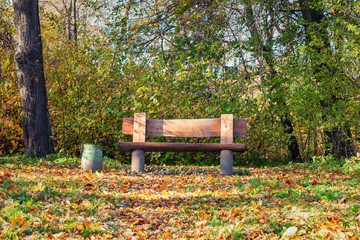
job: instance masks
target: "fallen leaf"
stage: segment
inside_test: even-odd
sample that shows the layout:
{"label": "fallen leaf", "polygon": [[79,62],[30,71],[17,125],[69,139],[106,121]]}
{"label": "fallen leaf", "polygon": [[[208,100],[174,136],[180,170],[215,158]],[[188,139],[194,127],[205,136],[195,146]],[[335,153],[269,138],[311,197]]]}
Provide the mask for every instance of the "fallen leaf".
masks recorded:
{"label": "fallen leaf", "polygon": [[327,229],[322,229],[318,231],[317,234],[318,235],[322,237],[332,237],[334,235],[333,232]]}
{"label": "fallen leaf", "polygon": [[285,179],[284,182],[284,183],[288,185],[292,185],[293,183],[293,181],[289,179]]}
{"label": "fallen leaf", "polygon": [[255,194],[251,196],[251,198],[258,199],[258,200],[263,198],[267,198],[269,196],[267,194],[259,193],[257,194]]}
{"label": "fallen leaf", "polygon": [[86,183],[84,186],[84,189],[87,190],[91,190],[94,186],[94,185],[90,183]]}
{"label": "fallen leaf", "polygon": [[195,226],[199,226],[206,225],[207,221],[203,220],[205,221],[199,221],[195,223]]}
{"label": "fallen leaf", "polygon": [[[150,224],[141,224],[143,225],[138,225],[137,229],[142,231],[146,231],[153,228],[154,227]],[[134,225],[136,225],[135,223]]]}
{"label": "fallen leaf", "polygon": [[138,225],[145,224],[146,222],[146,220],[141,218],[131,218],[133,219],[129,219],[126,221],[134,224],[132,225]]}
{"label": "fallen leaf", "polygon": [[85,208],[88,208],[92,205],[90,201],[86,199],[84,200],[83,200],[81,204],[79,205],[81,205]]}
{"label": "fallen leaf", "polygon": [[282,238],[283,237],[291,238],[295,236],[298,230],[298,228],[293,226],[294,227],[290,227],[282,234]]}
{"label": "fallen leaf", "polygon": [[313,185],[316,185],[318,182],[315,180],[311,181],[312,186]]}
{"label": "fallen leaf", "polygon": [[13,226],[21,226],[26,222],[26,218],[20,215],[18,215],[14,218],[11,218],[10,220],[10,224]]}
{"label": "fallen leaf", "polygon": [[337,203],[340,204],[341,204],[345,203],[347,199],[349,196],[350,195],[345,195],[345,196],[340,199],[339,199]]}
{"label": "fallen leaf", "polygon": [[61,232],[51,235],[56,238],[56,239],[65,237],[66,232]]}

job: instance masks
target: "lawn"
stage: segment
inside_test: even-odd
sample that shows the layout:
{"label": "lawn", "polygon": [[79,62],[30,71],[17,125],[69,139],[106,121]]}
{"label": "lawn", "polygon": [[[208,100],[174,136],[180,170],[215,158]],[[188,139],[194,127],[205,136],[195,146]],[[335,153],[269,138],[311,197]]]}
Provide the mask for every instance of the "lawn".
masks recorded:
{"label": "lawn", "polygon": [[79,168],[80,159],[51,156],[45,159],[34,159],[24,160],[19,157],[0,157],[0,239],[170,239],[335,239],[360,239],[360,233],[360,191],[359,158],[353,158],[348,160],[330,162],[323,158],[315,158],[311,163],[291,164],[274,167],[249,167],[235,168],[235,174],[231,176],[219,176],[219,167],[189,166],[147,166],[145,174],[132,174],[128,165],[119,164],[105,157],[104,170],[99,173],[84,172]]}

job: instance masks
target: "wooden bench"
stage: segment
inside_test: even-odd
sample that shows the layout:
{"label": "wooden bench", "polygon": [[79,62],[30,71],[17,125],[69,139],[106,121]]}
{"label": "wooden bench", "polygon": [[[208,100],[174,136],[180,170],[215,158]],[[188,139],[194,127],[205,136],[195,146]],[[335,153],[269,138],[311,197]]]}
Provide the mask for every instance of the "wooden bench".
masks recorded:
{"label": "wooden bench", "polygon": [[[118,142],[118,149],[123,152],[132,152],[131,170],[137,172],[144,172],[145,156],[143,151],[164,152],[220,152],[221,156],[220,161],[220,174],[225,175],[229,175],[233,173],[233,152],[243,152],[247,150],[245,144],[233,143],[234,136],[246,137],[247,131],[247,124],[246,119],[234,119],[232,114],[223,114],[219,119],[180,119],[164,120],[146,119],[146,113],[135,113],[133,118],[124,118],[122,130],[123,134],[133,134],[133,142]],[[220,143],[193,143],[145,142],[145,136],[187,137],[221,137]]]}

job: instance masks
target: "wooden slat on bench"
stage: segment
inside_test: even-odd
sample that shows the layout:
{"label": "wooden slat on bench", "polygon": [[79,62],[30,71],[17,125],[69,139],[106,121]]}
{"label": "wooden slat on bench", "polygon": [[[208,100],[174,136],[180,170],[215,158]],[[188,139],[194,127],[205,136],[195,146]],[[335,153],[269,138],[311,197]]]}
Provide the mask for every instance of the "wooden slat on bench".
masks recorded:
{"label": "wooden slat on bench", "polygon": [[237,144],[232,144],[210,143],[170,143],[148,142],[119,142],[118,147],[119,151],[126,152],[131,151],[135,149],[141,149],[145,151],[160,152],[218,152],[222,150],[230,150],[236,152],[243,152],[247,150],[245,144],[235,143]]}
{"label": "wooden slat on bench", "polygon": [[[221,128],[220,119],[181,119],[163,120],[147,119],[146,124],[146,136],[158,136],[181,137],[219,137],[221,132]],[[247,124],[246,119],[234,119],[233,125],[234,131],[234,136],[242,137],[246,137],[247,131]],[[134,122],[133,118],[124,118],[122,130],[123,134],[133,134],[133,126]]]}

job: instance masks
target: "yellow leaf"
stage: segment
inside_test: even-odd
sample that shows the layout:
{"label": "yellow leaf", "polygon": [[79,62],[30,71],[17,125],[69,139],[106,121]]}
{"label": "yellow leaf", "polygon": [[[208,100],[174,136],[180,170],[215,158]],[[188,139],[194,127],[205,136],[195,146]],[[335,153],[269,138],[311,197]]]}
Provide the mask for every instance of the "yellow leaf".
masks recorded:
{"label": "yellow leaf", "polygon": [[5,210],[16,207],[16,206],[20,204],[16,202],[14,203],[13,203],[10,205],[4,208],[3,210]]}
{"label": "yellow leaf", "polygon": [[85,178],[89,180],[90,180],[94,178],[94,176],[91,169],[89,171],[85,173]]}
{"label": "yellow leaf", "polygon": [[256,209],[260,209],[260,208],[262,205],[262,200],[259,200],[257,203],[254,201],[251,202],[251,204],[254,210]]}
{"label": "yellow leaf", "polygon": [[70,208],[68,208],[67,211],[66,215],[66,219],[70,219]]}
{"label": "yellow leaf", "polygon": [[36,191],[43,191],[45,188],[44,184],[43,186],[42,183],[43,182],[39,182],[37,185],[32,187],[31,190]]}

